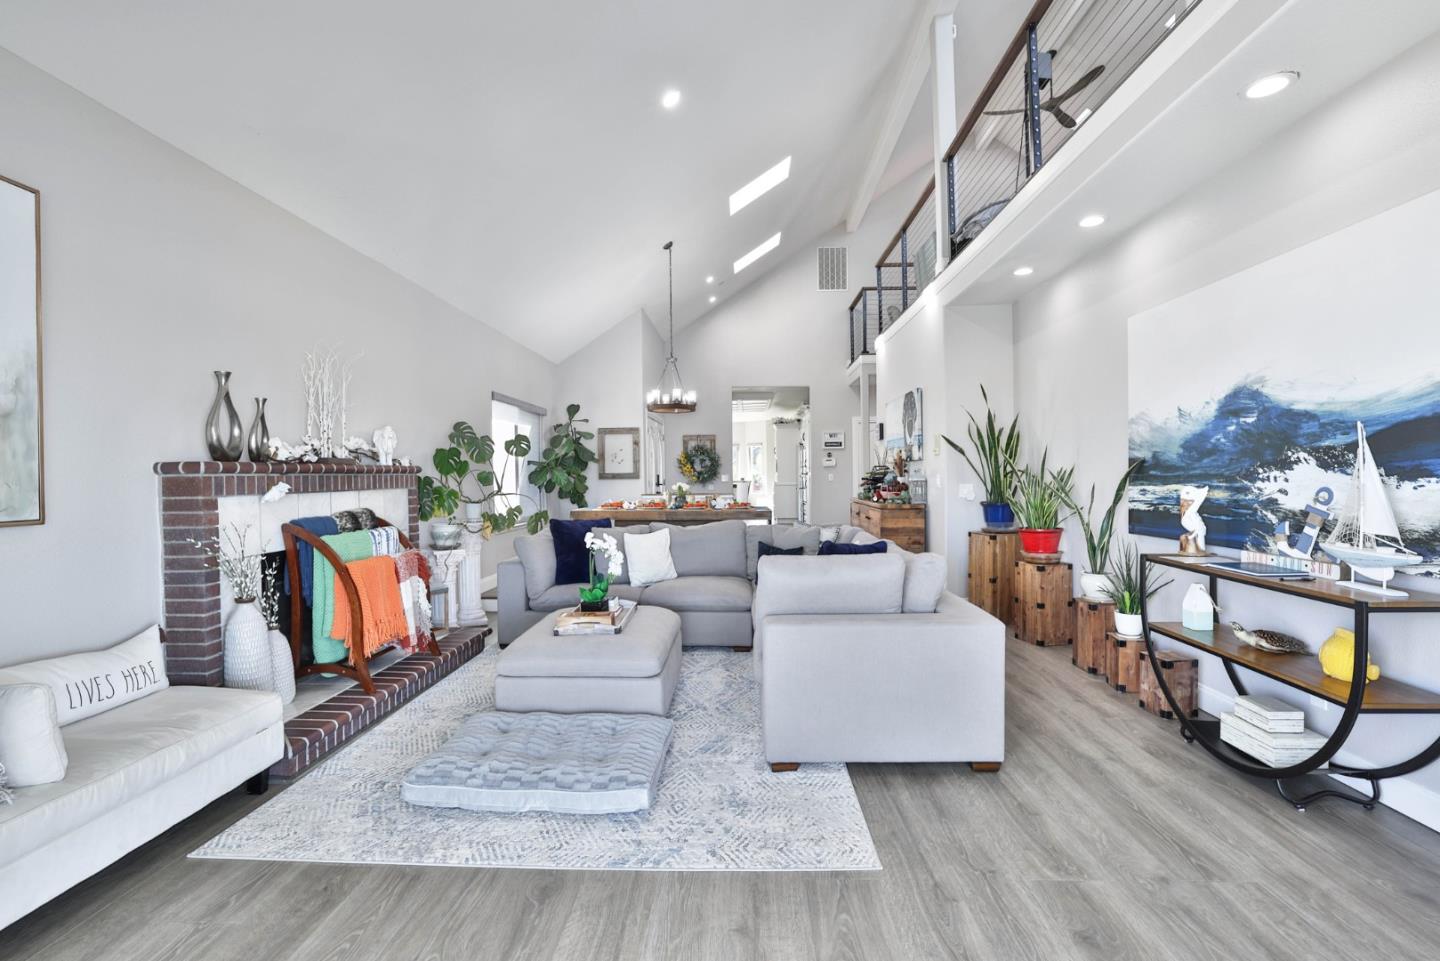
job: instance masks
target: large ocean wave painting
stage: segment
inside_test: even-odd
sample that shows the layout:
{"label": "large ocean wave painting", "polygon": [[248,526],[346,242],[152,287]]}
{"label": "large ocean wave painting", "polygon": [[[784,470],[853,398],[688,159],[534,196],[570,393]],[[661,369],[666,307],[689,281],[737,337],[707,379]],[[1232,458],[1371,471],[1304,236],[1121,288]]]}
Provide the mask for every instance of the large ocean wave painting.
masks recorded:
{"label": "large ocean wave painting", "polygon": [[1363,422],[1404,541],[1430,563],[1440,563],[1440,331],[1426,286],[1428,233],[1440,218],[1440,195],[1431,194],[1132,318],[1129,325],[1129,454],[1147,461],[1130,488],[1130,528],[1133,533],[1178,538],[1178,491],[1183,484],[1207,485],[1211,491],[1202,508],[1212,546],[1241,548],[1267,538],[1282,521],[1299,531],[1305,507],[1322,485],[1333,489],[1339,509],[1349,492],[1358,421]]}

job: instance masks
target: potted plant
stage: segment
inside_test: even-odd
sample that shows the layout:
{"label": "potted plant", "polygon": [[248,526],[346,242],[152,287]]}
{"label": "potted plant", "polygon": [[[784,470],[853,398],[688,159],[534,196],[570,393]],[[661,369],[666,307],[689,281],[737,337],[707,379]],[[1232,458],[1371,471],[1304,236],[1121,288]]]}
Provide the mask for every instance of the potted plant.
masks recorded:
{"label": "potted plant", "polygon": [[670,487],[670,505],[672,509],[683,509],[686,505],[688,501],[689,487],[682,482],[677,482]]}
{"label": "potted plant", "polygon": [[[624,556],[614,535],[607,532],[591,530],[585,534],[584,543],[589,552],[589,585],[579,589],[582,610],[588,612],[600,612],[608,609],[608,594],[612,581],[623,572]],[[596,557],[597,553],[605,556],[605,570],[603,574],[597,572]]]}
{"label": "potted plant", "polygon": [[1139,637],[1143,634],[1142,610],[1145,603],[1162,589],[1173,582],[1169,579],[1151,585],[1142,581],[1138,547],[1132,541],[1119,546],[1117,561],[1107,576],[1107,584],[1103,591],[1104,596],[1114,603],[1116,632],[1125,637]]}
{"label": "potted plant", "polygon": [[[513,529],[524,519],[527,533],[536,534],[549,523],[548,511],[521,490],[504,490],[504,479],[512,476],[511,462],[527,458],[533,448],[529,437],[518,432],[498,447],[505,459],[496,467],[497,446],[489,435],[481,435],[466,421],[455,422],[448,438],[450,446],[435,449],[432,461],[437,477],[423,476],[418,481],[419,514],[426,521],[438,516],[446,518],[446,523],[432,524],[432,539],[437,547],[453,547],[458,543],[460,526],[453,523],[453,514],[464,504],[466,526],[488,539],[495,533]],[[546,447],[527,475],[530,482],[544,492],[552,492],[583,508],[589,483],[585,471],[597,456],[584,442],[594,436],[577,428],[578,404],[567,407],[567,421],[554,426]],[[525,501],[536,509],[526,517]]]}
{"label": "potted plant", "polygon": [[1073,468],[1058,470],[1048,469],[1048,451],[1044,454],[1038,471],[1027,467],[1020,470],[1013,506],[1018,523],[1021,551],[1030,554],[1058,554],[1062,533],[1061,524],[1066,517],[1073,484]]}
{"label": "potted plant", "polygon": [[986,529],[1010,529],[1016,520],[1011,502],[1015,492],[1017,477],[1015,466],[1019,451],[1018,413],[1007,428],[1000,428],[994,413],[990,408],[986,389],[981,384],[981,392],[986,404],[986,416],[983,428],[970,411],[966,411],[971,423],[967,427],[967,435],[976,455],[973,460],[968,451],[942,433],[947,444],[961,455],[984,485],[986,498],[982,503]]}
{"label": "potted plant", "polygon": [[1086,545],[1088,569],[1079,576],[1083,596],[1091,598],[1103,598],[1105,587],[1108,583],[1109,553],[1116,512],[1128,488],[1128,482],[1143,461],[1136,459],[1125,471],[1117,484],[1111,503],[1102,517],[1098,527],[1092,524],[1091,517],[1095,500],[1095,488],[1092,483],[1089,499],[1083,511],[1073,497],[1067,499],[1067,508],[1078,517]]}

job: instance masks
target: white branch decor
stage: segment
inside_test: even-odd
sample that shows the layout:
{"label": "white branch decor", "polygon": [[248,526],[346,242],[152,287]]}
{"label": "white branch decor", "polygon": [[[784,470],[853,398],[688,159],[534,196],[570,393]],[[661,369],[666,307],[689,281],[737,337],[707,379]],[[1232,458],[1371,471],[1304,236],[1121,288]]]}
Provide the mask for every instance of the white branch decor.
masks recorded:
{"label": "white branch decor", "polygon": [[317,348],[306,353],[302,369],[306,398],[306,432],[301,445],[314,448],[321,457],[348,457],[344,442],[348,425],[348,388],[352,375],[352,366],[357,357],[341,363],[332,347]]}
{"label": "white branch decor", "polygon": [[263,545],[259,553],[247,553],[247,540],[252,527],[248,524],[243,527],[232,523],[223,532],[223,538],[217,535],[205,540],[190,539],[190,543],[211,560],[230,584],[235,603],[247,603],[255,601],[261,595]]}

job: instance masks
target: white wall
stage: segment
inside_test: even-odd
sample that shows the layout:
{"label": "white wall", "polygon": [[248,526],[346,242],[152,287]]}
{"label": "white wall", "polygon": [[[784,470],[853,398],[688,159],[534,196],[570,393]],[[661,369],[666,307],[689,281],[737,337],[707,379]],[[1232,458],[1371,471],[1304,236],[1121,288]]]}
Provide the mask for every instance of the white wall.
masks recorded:
{"label": "white wall", "polygon": [[[204,458],[203,425],[213,392],[212,369],[230,369],[236,406],[248,417],[252,395],[269,396],[269,422],[274,433],[293,441],[302,431],[304,413],[299,367],[304,348],[328,341],[361,358],[355,365],[350,423],[358,434],[391,423],[400,437],[400,453],[425,464],[456,418],[488,424],[491,389],[544,402],[556,393],[553,365],[18,59],[0,49],[0,121],[3,174],[40,189],[42,218],[46,524],[0,530],[0,664],[104,645],[129,636],[159,618],[159,553],[155,461]],[[488,564],[506,549],[495,543]]]}
{"label": "white wall", "polygon": [[[614,325],[558,365],[555,403],[551,406],[553,418],[563,417],[568,403],[580,403],[580,416],[588,419],[587,429],[597,434],[591,446],[598,452],[599,428],[639,428],[643,439],[645,410],[644,395],[648,385],[645,374],[647,343],[653,343],[654,330],[644,313],[638,311]],[[644,493],[644,477],[632,480],[598,479],[598,465],[592,465],[588,472],[590,480],[587,502],[592,508],[607,500],[632,499]],[[567,516],[571,505],[552,496],[550,507],[553,516]]]}
{"label": "white wall", "polygon": [[[1111,490],[1127,458],[1127,319],[1133,315],[1440,188],[1440,106],[1433,80],[1440,68],[1440,38],[1431,38],[1354,87],[1351,91],[1164,210],[1103,251],[1030,294],[1016,306],[1015,395],[1031,454],[1047,443],[1053,454],[1076,463],[1079,487]],[[1435,615],[1380,618],[1373,653],[1387,675],[1440,690],[1440,648],[1434,644]],[[1330,610],[1257,592],[1221,588],[1226,617],[1287,630],[1316,643],[1340,623]],[[1438,734],[1434,717],[1371,717],[1360,720],[1341,759],[1353,763],[1387,763],[1407,757]],[[1440,765],[1385,784],[1386,802],[1440,829]],[[1414,276],[1414,315],[1354,317],[1358,336],[1390,336],[1402,350],[1407,323],[1434,324],[1432,277]],[[1202,706],[1211,711],[1225,709],[1231,689],[1215,659],[1201,658]],[[1329,731],[1339,713],[1304,702],[1310,726]],[[1162,597],[1158,615],[1177,614],[1180,590],[1173,587]],[[1063,546],[1072,557],[1080,557],[1083,545],[1072,521]],[[1288,688],[1256,682],[1251,689],[1269,690],[1294,702],[1307,701]],[[1202,333],[1191,350],[1232,350],[1235,346],[1206,341]],[[1177,342],[1177,376],[1183,375],[1182,346]],[[1343,274],[1352,264],[1336,263],[1333,271]],[[1145,538],[1146,548],[1162,544]]]}
{"label": "white wall", "polygon": [[[848,433],[859,403],[844,374],[848,365],[848,305],[861,286],[874,283],[874,263],[910,209],[928,177],[928,171],[911,177],[871,204],[861,228],[850,234],[839,228],[817,239],[793,241],[787,237],[779,255],[786,257],[771,272],[729,300],[723,299],[706,317],[677,332],[677,352],[687,387],[693,383],[700,393],[697,413],[667,416],[667,485],[676,479],[673,457],[682,434],[715,434],[723,463],[722,475],[731,478],[731,389],[736,386],[761,385],[807,386],[810,390],[813,434],[838,430]],[[823,524],[849,521],[849,501],[859,486],[849,446],[837,454],[835,468],[823,468],[812,462],[812,521]],[[846,246],[849,251],[849,290],[842,293],[817,291],[817,246]]]}

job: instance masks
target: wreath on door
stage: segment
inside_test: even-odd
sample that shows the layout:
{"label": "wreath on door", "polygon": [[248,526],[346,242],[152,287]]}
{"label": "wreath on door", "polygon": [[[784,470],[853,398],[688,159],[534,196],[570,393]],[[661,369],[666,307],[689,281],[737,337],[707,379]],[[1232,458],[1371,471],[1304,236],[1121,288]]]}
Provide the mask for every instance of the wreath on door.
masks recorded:
{"label": "wreath on door", "polygon": [[719,458],[714,448],[703,444],[695,444],[687,449],[683,449],[677,459],[677,465],[683,476],[693,484],[705,484],[717,479],[719,472]]}

